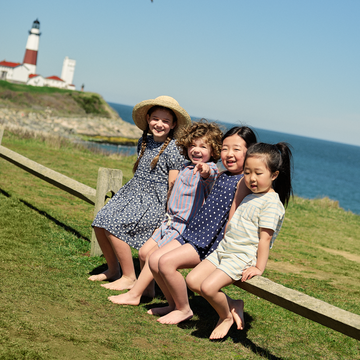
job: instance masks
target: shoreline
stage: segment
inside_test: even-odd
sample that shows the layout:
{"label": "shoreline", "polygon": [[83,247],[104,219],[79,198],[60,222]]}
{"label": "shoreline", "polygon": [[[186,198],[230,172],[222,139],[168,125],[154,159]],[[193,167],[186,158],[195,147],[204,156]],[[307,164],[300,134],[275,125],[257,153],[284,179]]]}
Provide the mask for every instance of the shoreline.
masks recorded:
{"label": "shoreline", "polygon": [[142,131],[135,126],[126,122],[120,118],[110,118],[94,116],[51,116],[45,112],[28,112],[24,110],[18,110],[0,107],[0,124],[11,131],[11,128],[20,128],[26,131],[47,133],[54,135],[63,136],[72,139],[79,139],[93,142],[132,146],[136,146],[138,139],[142,136]]}

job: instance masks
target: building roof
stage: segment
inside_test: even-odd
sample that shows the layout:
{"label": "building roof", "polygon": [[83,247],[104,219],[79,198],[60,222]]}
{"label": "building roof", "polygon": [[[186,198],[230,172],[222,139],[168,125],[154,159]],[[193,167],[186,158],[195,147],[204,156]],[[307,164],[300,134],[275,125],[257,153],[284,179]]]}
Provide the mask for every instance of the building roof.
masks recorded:
{"label": "building roof", "polygon": [[59,81],[64,82],[62,79],[57,76],[48,76],[50,77],[46,77],[46,79],[56,80]]}
{"label": "building roof", "polygon": [[41,76],[37,74],[29,74],[29,79],[33,78],[34,77]]}
{"label": "building roof", "polygon": [[22,64],[20,63],[9,62],[5,60],[4,60],[0,62],[0,66],[10,67],[13,68],[18,66]]}

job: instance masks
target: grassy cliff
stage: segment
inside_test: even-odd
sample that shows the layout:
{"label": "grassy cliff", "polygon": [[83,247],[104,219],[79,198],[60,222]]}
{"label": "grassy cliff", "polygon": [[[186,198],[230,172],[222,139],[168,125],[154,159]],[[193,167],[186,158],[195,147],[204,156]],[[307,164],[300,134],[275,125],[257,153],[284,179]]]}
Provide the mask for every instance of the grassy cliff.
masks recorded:
{"label": "grassy cliff", "polygon": [[[217,314],[201,296],[190,296],[190,302],[195,314],[192,319],[177,326],[160,325],[153,316],[146,314],[149,308],[165,302],[160,294],[151,302],[135,306],[115,306],[106,298],[119,292],[104,289],[98,284],[86,280],[91,271],[105,269],[104,257],[88,258],[93,214],[92,206],[40,180],[0,158],[0,265],[1,277],[0,300],[0,359],[247,359],[360,359],[360,347],[359,342],[256,297],[231,285],[223,290],[232,297],[244,299],[246,327],[242,332],[232,328],[225,341],[213,342],[207,340],[217,320]],[[338,204],[327,199],[307,200],[295,197],[288,207],[283,228],[273,247],[264,276],[276,282],[315,297],[356,314],[360,314],[360,217],[339,208]],[[70,143],[57,143],[50,139],[23,139],[5,131],[2,145],[44,165],[95,188],[98,167],[120,168],[124,174],[124,183],[132,177],[131,169],[135,158],[93,154]],[[133,251],[134,261],[138,267],[137,251]]]}
{"label": "grassy cliff", "polygon": [[15,84],[0,80],[0,107],[4,107],[34,112],[45,112],[51,110],[51,115],[62,116],[72,116],[91,115],[112,118],[118,117],[118,115],[104,100],[99,94],[94,93],[66,90],[50,87],[39,87],[19,84]]}

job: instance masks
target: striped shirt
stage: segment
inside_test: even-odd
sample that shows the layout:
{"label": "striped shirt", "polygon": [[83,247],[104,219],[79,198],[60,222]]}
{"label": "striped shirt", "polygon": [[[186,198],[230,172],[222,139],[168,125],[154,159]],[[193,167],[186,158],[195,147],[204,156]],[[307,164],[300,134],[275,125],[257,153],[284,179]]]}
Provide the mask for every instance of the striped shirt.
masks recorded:
{"label": "striped shirt", "polygon": [[173,188],[168,203],[168,214],[176,217],[176,218],[188,223],[194,216],[199,209],[210,192],[214,181],[218,174],[218,170],[216,166],[213,162],[208,162],[207,164],[210,168],[210,174],[207,179],[203,179],[198,171],[195,175],[193,172],[195,166],[191,163],[184,164],[184,168],[180,171]]}
{"label": "striped shirt", "polygon": [[274,231],[270,244],[271,248],[281,228],[284,219],[285,209],[276,192],[271,192],[264,194],[251,194],[246,196],[235,212],[232,218],[228,224],[227,230],[223,239],[220,243],[216,251],[220,253],[234,253],[244,263],[250,264],[256,262],[258,245],[259,241],[260,228],[270,229]]}

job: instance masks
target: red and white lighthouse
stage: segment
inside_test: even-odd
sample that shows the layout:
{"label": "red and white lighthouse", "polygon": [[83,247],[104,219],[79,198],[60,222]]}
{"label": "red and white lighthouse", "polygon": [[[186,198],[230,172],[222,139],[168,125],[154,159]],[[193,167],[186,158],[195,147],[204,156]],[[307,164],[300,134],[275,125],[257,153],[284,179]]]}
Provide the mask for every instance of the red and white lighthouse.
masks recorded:
{"label": "red and white lighthouse", "polygon": [[30,71],[30,74],[36,74],[37,55],[38,53],[40,33],[40,22],[36,19],[33,23],[32,28],[29,32],[28,40],[27,41],[25,54],[24,58],[23,63]]}

